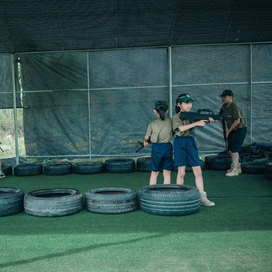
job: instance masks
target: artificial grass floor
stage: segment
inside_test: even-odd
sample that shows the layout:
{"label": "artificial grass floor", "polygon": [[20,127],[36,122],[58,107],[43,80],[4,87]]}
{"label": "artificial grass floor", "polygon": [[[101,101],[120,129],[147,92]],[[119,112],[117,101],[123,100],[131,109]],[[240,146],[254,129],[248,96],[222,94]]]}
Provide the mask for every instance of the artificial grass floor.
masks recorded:
{"label": "artificial grass floor", "polygon": [[[205,187],[209,198],[216,203],[216,207],[202,207],[198,213],[187,216],[160,216],[148,214],[139,210],[125,214],[109,215],[90,213],[84,209],[79,213],[68,216],[49,218],[36,217],[27,215],[23,212],[12,216],[0,217],[0,271],[37,271],[41,272],[62,271],[182,271],[190,272],[195,271],[272,271],[272,181],[265,179],[263,175],[243,175],[231,178],[225,177],[223,171],[212,171],[206,170],[203,172]],[[20,188],[26,193],[33,190],[47,188],[77,188],[83,193],[90,189],[102,187],[121,187],[130,188],[138,191],[140,187],[148,184],[149,173],[134,172],[126,174],[112,174],[108,173],[89,175],[46,176],[18,177],[10,176],[0,181],[0,186],[6,186]],[[192,173],[186,173],[185,184],[194,185],[194,179]],[[176,172],[172,172],[172,183],[175,183]],[[162,183],[161,174],[158,183]]]}

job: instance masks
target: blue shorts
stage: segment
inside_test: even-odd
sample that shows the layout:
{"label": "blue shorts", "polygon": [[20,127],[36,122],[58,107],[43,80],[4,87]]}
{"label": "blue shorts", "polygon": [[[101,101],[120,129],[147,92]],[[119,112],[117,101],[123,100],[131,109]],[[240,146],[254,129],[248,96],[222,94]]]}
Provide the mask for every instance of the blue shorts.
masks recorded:
{"label": "blue shorts", "polygon": [[152,143],[151,162],[151,170],[156,172],[160,170],[162,168],[166,170],[172,170],[172,162],[173,148],[171,143],[170,142],[168,143]]}
{"label": "blue shorts", "polygon": [[200,166],[200,161],[198,153],[197,145],[194,138],[189,136],[187,137],[175,137],[174,142],[174,155],[175,167],[182,166],[186,166],[193,167]]}
{"label": "blue shorts", "polygon": [[230,133],[228,136],[228,150],[229,150],[234,153],[239,152],[241,148],[245,138],[247,131],[247,127],[243,127],[245,128],[240,128],[236,130],[230,132]]}

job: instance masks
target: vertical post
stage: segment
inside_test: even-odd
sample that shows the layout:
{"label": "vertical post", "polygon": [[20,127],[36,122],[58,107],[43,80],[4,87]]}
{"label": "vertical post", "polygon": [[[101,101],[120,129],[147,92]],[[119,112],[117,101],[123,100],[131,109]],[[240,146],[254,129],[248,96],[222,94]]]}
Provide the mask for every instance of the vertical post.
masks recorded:
{"label": "vertical post", "polygon": [[170,45],[168,48],[168,64],[169,80],[168,86],[169,88],[169,116],[172,117],[173,106],[172,103],[172,48]]}
{"label": "vertical post", "polygon": [[12,83],[13,99],[13,103],[14,121],[14,125],[15,143],[16,161],[16,165],[20,164],[19,163],[19,156],[18,139],[17,122],[17,115],[16,94],[15,77],[14,57],[14,56],[12,53],[11,58],[11,65],[12,79]]}
{"label": "vertical post", "polygon": [[252,44],[250,44],[250,143],[252,143],[252,131],[253,127],[252,118],[252,107],[253,91],[253,85],[252,80],[253,82],[252,77],[253,72],[252,55]]}
{"label": "vertical post", "polygon": [[89,52],[86,53],[87,63],[87,80],[88,96],[88,134],[89,150],[89,157],[91,160],[91,149],[92,151],[91,146],[91,120],[90,97],[90,86],[89,69]]}

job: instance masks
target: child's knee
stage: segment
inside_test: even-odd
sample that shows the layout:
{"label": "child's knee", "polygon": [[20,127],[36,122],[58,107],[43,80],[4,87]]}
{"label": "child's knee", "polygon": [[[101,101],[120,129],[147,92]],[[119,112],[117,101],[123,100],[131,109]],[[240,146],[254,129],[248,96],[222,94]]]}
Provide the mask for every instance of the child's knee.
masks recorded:
{"label": "child's knee", "polygon": [[151,171],[151,175],[154,176],[158,176],[159,172],[160,171]]}
{"label": "child's knee", "polygon": [[184,177],[186,172],[185,171],[185,167],[179,167],[178,170],[178,176],[183,178]]}
{"label": "child's knee", "polygon": [[193,167],[193,171],[195,176],[198,177],[202,177],[202,171],[200,166],[196,167]]}

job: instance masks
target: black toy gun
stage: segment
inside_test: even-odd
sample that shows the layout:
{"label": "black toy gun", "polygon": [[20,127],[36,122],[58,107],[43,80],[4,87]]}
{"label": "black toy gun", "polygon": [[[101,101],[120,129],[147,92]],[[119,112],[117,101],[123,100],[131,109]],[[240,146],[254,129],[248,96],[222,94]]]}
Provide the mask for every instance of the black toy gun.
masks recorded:
{"label": "black toy gun", "polygon": [[[0,146],[0,149],[3,153],[4,151],[1,146]],[[3,143],[1,143],[0,141],[0,145]]]}
{"label": "black toy gun", "polygon": [[[140,145],[140,147],[135,151],[136,153],[142,149],[144,148],[144,142],[138,141],[138,142]],[[151,142],[149,137],[149,140],[147,141],[150,145]]]}
{"label": "black toy gun", "polygon": [[179,116],[181,120],[186,119],[188,119],[190,123],[201,120],[208,120],[205,122],[209,122],[209,118],[211,118],[215,120],[219,120],[222,122],[223,132],[224,139],[226,144],[226,149],[227,147],[226,126],[226,121],[230,120],[234,120],[231,118],[226,118],[222,116],[224,115],[218,114],[214,114],[214,112],[208,109],[200,109],[195,112],[181,112]]}
{"label": "black toy gun", "polygon": [[179,117],[180,117],[181,120],[186,119],[187,119],[191,122],[194,122],[200,120],[205,120],[209,121],[209,118],[211,118],[215,120],[219,120],[224,121],[233,120],[230,118],[224,118],[223,115],[219,114],[214,114],[214,112],[208,109],[200,109],[195,112],[181,112]]}

